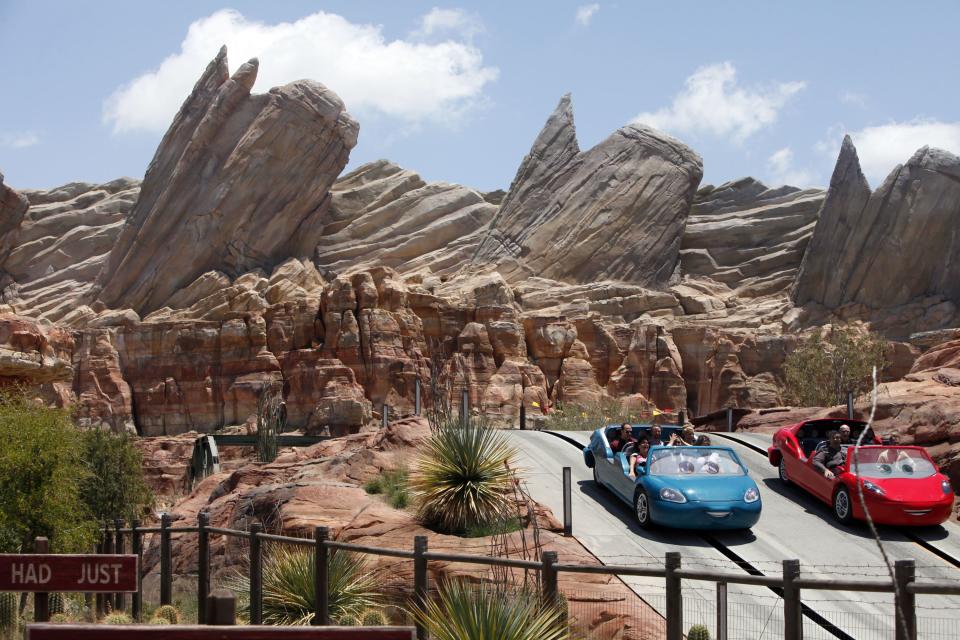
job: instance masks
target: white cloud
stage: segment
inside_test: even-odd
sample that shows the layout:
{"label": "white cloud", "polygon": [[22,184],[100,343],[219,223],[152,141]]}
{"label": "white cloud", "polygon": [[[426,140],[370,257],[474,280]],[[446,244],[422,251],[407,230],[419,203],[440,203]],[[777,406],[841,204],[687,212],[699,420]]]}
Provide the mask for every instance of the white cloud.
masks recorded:
{"label": "white cloud", "polygon": [[[863,172],[874,187],[881,183],[897,164],[905,164],[920,147],[927,146],[940,148],[960,156],[960,122],[942,122],[937,120],[917,118],[909,121],[901,122],[894,121],[886,124],[866,127],[857,131],[849,131],[856,148]],[[815,149],[824,155],[828,162],[835,163],[843,135],[848,129],[839,124],[829,129],[825,139],[815,144]]]}
{"label": "white cloud", "polygon": [[30,147],[40,143],[40,138],[34,131],[25,131],[24,132],[8,133],[0,133],[0,148],[20,149]]}
{"label": "white cloud", "polygon": [[794,155],[791,147],[785,147],[776,151],[768,158],[767,163],[771,178],[771,182],[775,185],[788,185],[800,187],[811,186],[815,181],[813,172],[794,167]]}
{"label": "white cloud", "polygon": [[[270,24],[249,20],[234,10],[222,10],[191,24],[178,52],[165,58],[156,70],[143,74],[117,90],[104,102],[103,121],[112,125],[115,133],[139,131],[164,132],[203,70],[222,44],[226,44],[233,69],[253,56],[261,59],[255,91],[261,91],[299,79],[310,78],[323,83],[342,97],[352,114],[382,114],[415,125],[428,120],[454,124],[466,111],[485,102],[484,87],[498,77],[498,69],[484,65],[482,52],[471,44],[450,39],[434,44],[409,40],[387,41],[379,25],[353,24],[337,14],[318,12],[292,22]],[[435,8],[421,22],[421,28],[433,33],[450,27],[455,17]]]}
{"label": "white cloud", "polygon": [[599,11],[600,7],[599,3],[591,3],[593,4],[584,5],[577,8],[576,15],[576,21],[583,26],[588,26],[592,20],[593,16]]}
{"label": "white cloud", "polygon": [[639,114],[633,121],[674,133],[707,133],[741,142],[761,129],[775,123],[780,110],[790,98],[805,87],[805,82],[793,82],[781,83],[769,88],[738,88],[735,68],[729,61],[700,68],[685,80],[685,89],[674,97],[672,105],[658,110]]}
{"label": "white cloud", "polygon": [[468,13],[460,9],[443,9],[435,7],[421,17],[419,26],[410,36],[417,38],[426,38],[437,35],[454,33],[468,40],[484,31],[484,25],[477,14]]}
{"label": "white cloud", "polygon": [[841,103],[862,108],[866,108],[866,97],[864,94],[854,91],[847,90],[842,92],[840,95],[840,99]]}

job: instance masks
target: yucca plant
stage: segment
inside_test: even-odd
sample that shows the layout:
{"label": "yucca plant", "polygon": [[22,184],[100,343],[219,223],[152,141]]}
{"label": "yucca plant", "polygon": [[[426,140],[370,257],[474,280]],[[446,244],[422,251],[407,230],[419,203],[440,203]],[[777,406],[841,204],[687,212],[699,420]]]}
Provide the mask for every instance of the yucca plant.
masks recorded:
{"label": "yucca plant", "polygon": [[[264,624],[271,625],[300,626],[310,624],[314,615],[316,598],[315,587],[315,565],[313,553],[302,549],[292,549],[286,546],[273,546],[265,557],[262,569],[262,591],[263,595],[262,618]],[[367,610],[382,607],[382,596],[376,589],[378,577],[370,572],[362,557],[342,551],[333,551],[329,558],[328,576],[329,612],[332,620],[338,620],[349,615],[357,619]],[[237,574],[228,586],[240,596],[239,611],[240,615],[249,615],[249,603],[246,597],[249,592],[249,575]]]}
{"label": "yucca plant", "polygon": [[528,591],[510,592],[487,585],[473,586],[461,581],[449,581],[441,586],[437,599],[430,599],[423,607],[413,607],[412,614],[415,620],[426,628],[430,639],[437,640],[570,640],[572,636],[559,607],[542,605],[539,594]]}
{"label": "yucca plant", "polygon": [[484,424],[472,421],[465,426],[449,421],[444,428],[435,430],[424,444],[422,455],[417,459],[410,483],[418,508],[418,518],[426,525],[445,533],[462,533],[470,528],[500,520],[509,511],[513,484],[512,462],[516,455],[516,450],[508,445],[502,433]]}

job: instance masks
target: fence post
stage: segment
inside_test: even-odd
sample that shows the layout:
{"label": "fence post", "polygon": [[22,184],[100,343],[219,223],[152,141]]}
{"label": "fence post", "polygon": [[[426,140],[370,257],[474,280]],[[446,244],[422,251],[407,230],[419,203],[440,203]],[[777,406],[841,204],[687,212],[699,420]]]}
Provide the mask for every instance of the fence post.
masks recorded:
{"label": "fence post", "polygon": [[[428,596],[428,560],[424,555],[428,549],[428,540],[426,536],[415,536],[414,541],[414,605],[418,607],[422,610],[425,610]],[[418,621],[416,627],[418,640],[423,640],[427,638],[427,631]]]}
{"label": "fence post", "polygon": [[717,601],[716,605],[717,617],[716,626],[717,640],[728,640],[727,597],[727,584],[723,582],[718,582],[716,586],[716,595]]}
{"label": "fence post", "polygon": [[683,640],[683,615],[682,602],[681,579],[675,575],[675,571],[681,568],[681,556],[679,552],[667,552],[665,558],[666,580],[666,625],[667,629],[666,640]]}
{"label": "fence post", "polygon": [[899,560],[895,562],[895,578],[897,589],[895,597],[895,640],[916,640],[916,622],[915,595],[907,591],[907,585],[915,581],[915,560]]}
{"label": "fence post", "polygon": [[382,427],[387,427],[389,420],[389,406],[385,403],[384,403],[381,410],[382,422]]}
{"label": "fence post", "polygon": [[198,605],[197,616],[198,624],[207,624],[208,613],[207,608],[209,589],[210,585],[209,578],[209,533],[206,529],[209,525],[209,514],[205,511],[198,513],[198,568],[197,601]]}
{"label": "fence post", "polygon": [[312,625],[317,626],[329,625],[330,621],[329,614],[329,550],[326,544],[329,537],[329,528],[324,526],[316,526],[315,531],[315,590],[316,598],[314,615],[312,621]]}
{"label": "fence post", "polygon": [[526,415],[525,404],[521,398],[519,414],[519,430],[526,430]]}
{"label": "fence post", "polygon": [[137,557],[136,582],[136,590],[132,595],[132,618],[137,622],[141,621],[142,613],[142,588],[141,565],[142,541],[142,533],[139,532],[140,521],[135,519],[130,522],[131,528],[131,553]]}
{"label": "fence post", "polygon": [[853,392],[848,391],[847,396],[847,415],[850,420],[854,419],[854,396]]}
{"label": "fence post", "polygon": [[556,566],[558,562],[558,553],[554,551],[546,551],[542,553],[542,572],[543,594],[544,604],[550,606],[558,604],[558,574]]}
{"label": "fence post", "polygon": [[260,534],[264,530],[261,523],[253,523],[250,528],[249,570],[250,592],[250,624],[259,626],[262,622],[262,555]]}
{"label": "fence post", "polygon": [[236,624],[235,614],[236,610],[235,599],[233,593],[225,589],[218,589],[209,594],[207,605],[209,625],[226,626],[231,626]]}
{"label": "fence post", "polygon": [[[125,552],[125,547],[124,538],[121,530],[124,526],[125,522],[123,519],[115,519],[114,524],[116,532],[116,538],[115,553],[123,555]],[[114,609],[118,612],[124,612],[126,607],[125,596],[124,592],[118,592],[114,594]]]}
{"label": "fence post", "polygon": [[568,537],[572,536],[572,500],[571,477],[571,467],[565,466],[563,469],[563,512],[564,536]]}
{"label": "fence post", "polygon": [[[95,595],[95,620],[104,616],[106,612],[105,601],[105,594],[98,592]],[[101,532],[101,539],[97,546],[96,551],[97,554],[103,554],[107,553],[107,542],[108,530],[104,528]]]}
{"label": "fence post", "polygon": [[415,380],[415,415],[420,417],[421,413],[421,380],[418,376]]}
{"label": "fence post", "polygon": [[727,428],[727,432],[734,432],[733,419],[733,407],[727,407],[726,410]]}
{"label": "fence post", "polygon": [[[49,593],[34,593],[34,622],[49,622]],[[34,544],[34,553],[39,554],[45,554],[49,553],[49,540],[45,537],[36,537]]]}
{"label": "fence post", "polygon": [[171,555],[171,541],[170,534],[171,516],[165,512],[161,517],[160,548],[160,595],[161,605],[168,605],[172,604],[172,578]]}
{"label": "fence post", "polygon": [[795,581],[800,577],[800,562],[795,558],[782,561],[784,616],[784,640],[802,640],[803,634],[803,628],[802,607],[800,593],[800,589],[795,586]]}

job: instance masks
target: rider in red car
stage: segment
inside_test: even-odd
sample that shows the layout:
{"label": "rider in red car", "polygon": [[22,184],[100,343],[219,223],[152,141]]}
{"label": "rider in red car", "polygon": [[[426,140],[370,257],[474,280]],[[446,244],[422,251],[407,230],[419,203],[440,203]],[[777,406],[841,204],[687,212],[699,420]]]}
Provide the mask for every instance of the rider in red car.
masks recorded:
{"label": "rider in red car", "polygon": [[844,465],[845,461],[845,453],[842,447],[842,435],[837,431],[831,431],[828,435],[828,443],[826,448],[817,451],[813,458],[813,466],[821,472],[826,478],[830,479],[834,478],[838,469]]}

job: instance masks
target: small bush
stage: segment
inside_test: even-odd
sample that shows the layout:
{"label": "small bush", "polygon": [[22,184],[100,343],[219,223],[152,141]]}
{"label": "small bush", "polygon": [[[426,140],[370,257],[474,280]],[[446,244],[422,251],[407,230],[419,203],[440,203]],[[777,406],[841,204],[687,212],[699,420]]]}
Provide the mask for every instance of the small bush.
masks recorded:
{"label": "small bush", "polygon": [[711,636],[709,630],[706,626],[697,624],[690,627],[690,628],[687,634],[687,640],[711,640]]}
{"label": "small bush", "polygon": [[153,614],[153,618],[161,618],[166,620],[171,624],[179,624],[181,620],[181,616],[179,610],[175,607],[171,605],[162,605],[155,610]]}
{"label": "small bush", "polygon": [[518,531],[523,528],[522,524],[519,517],[510,517],[512,518],[499,519],[489,523],[476,524],[467,528],[464,533],[464,537],[469,538],[477,538],[504,534]]}
{"label": "small bush", "polygon": [[468,638],[482,638],[492,640],[567,640],[572,637],[560,607],[542,605],[540,594],[529,591],[509,592],[486,585],[475,587],[460,581],[452,581],[441,585],[438,598],[429,600],[423,608],[415,607],[412,612],[415,619],[427,629],[428,636],[435,640],[462,640]]}
{"label": "small bush", "polygon": [[856,398],[872,390],[872,369],[875,365],[879,372],[884,368],[886,343],[882,338],[870,333],[862,333],[853,328],[835,328],[824,338],[819,332],[812,335],[785,359],[783,367],[787,400],[799,406],[831,406],[844,403],[848,392],[853,392]]}
{"label": "small bush", "polygon": [[172,624],[168,619],[159,617],[154,617],[149,620],[148,624],[153,625],[168,625]]}
{"label": "small bush", "polygon": [[83,432],[84,459],[90,472],[81,484],[81,496],[98,522],[121,517],[128,520],[138,518],[153,505],[154,500],[152,492],[144,479],[141,454],[127,434],[115,434],[103,429],[92,429]]}
{"label": "small bush", "polygon": [[360,621],[357,615],[350,613],[346,613],[341,615],[335,619],[339,626],[360,626]]}
{"label": "small bush", "polygon": [[471,421],[466,427],[454,421],[433,432],[428,440],[422,445],[423,454],[418,458],[410,484],[418,505],[418,518],[426,525],[444,533],[462,534],[469,528],[498,521],[511,508],[513,484],[512,462],[516,455],[515,449],[508,445],[503,433],[484,424]]}
{"label": "small bush", "polygon": [[60,624],[67,623],[71,622],[70,617],[63,613],[56,613],[49,616],[49,622],[55,624]]}
{"label": "small bush", "polygon": [[400,509],[406,508],[410,502],[410,496],[408,488],[409,474],[405,468],[386,470],[380,475],[368,481],[363,487],[368,494],[382,494],[393,508]]}
{"label": "small bush", "polygon": [[652,415],[653,404],[649,410],[639,410],[625,411],[619,401],[614,399],[604,399],[599,402],[583,405],[568,403],[557,403],[551,413],[546,416],[544,428],[549,430],[562,431],[592,431],[600,427],[611,424],[620,424],[624,422],[635,423],[650,422]]}
{"label": "small bush", "polygon": [[380,609],[371,609],[364,612],[360,619],[362,626],[389,626],[389,621],[384,612]]}

